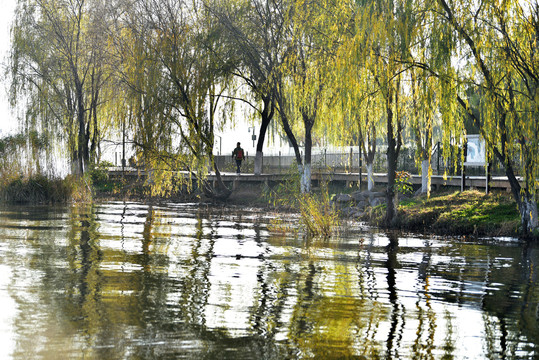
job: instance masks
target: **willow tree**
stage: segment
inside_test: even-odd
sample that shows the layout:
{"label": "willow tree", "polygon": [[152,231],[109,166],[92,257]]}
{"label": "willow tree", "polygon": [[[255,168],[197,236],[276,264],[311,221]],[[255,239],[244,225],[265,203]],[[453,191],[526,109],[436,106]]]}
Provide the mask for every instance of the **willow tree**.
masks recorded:
{"label": "willow tree", "polygon": [[389,0],[373,2],[367,1],[360,3],[357,13],[359,14],[356,20],[361,31],[357,49],[364,60],[365,66],[371,74],[377,89],[377,95],[383,105],[385,129],[384,133],[387,144],[387,170],[388,182],[386,190],[386,200],[387,204],[385,220],[386,225],[392,225],[396,218],[395,183],[398,157],[403,143],[403,132],[405,124],[404,107],[405,101],[401,100],[404,95],[403,78],[407,69],[403,64],[405,59],[409,59],[411,46],[416,30],[416,21],[412,0],[394,1]]}
{"label": "willow tree", "polygon": [[[125,122],[134,130],[130,138],[135,147],[136,155],[136,161],[149,173],[149,183],[156,185],[154,168],[166,170],[158,172],[157,185],[151,189],[162,193],[172,189],[171,171],[174,167],[174,151],[172,143],[172,126],[166,106],[161,100],[166,95],[163,90],[168,84],[161,67],[158,62],[153,60],[154,51],[146,45],[146,41],[152,35],[149,30],[140,24],[136,30],[132,27],[123,30],[120,37],[116,39],[116,45],[122,56],[122,62],[119,71],[124,87],[119,88],[122,102],[119,108],[119,113],[122,118],[121,121]],[[164,166],[159,163],[169,164]]]}
{"label": "willow tree", "polygon": [[[138,127],[136,133],[141,141],[135,142],[144,157],[147,166],[155,171],[152,175],[156,190],[170,189],[172,185],[182,184],[192,176],[196,177],[210,196],[226,197],[231,193],[221,182],[219,188],[211,188],[205,180],[208,165],[212,165],[219,178],[220,173],[213,157],[214,135],[219,100],[226,88],[229,71],[223,67],[228,65],[221,61],[219,29],[215,28],[207,11],[201,4],[177,0],[147,0],[130,4],[126,10],[125,29],[118,40],[120,47],[128,50],[122,66],[123,77],[130,89],[128,99],[135,112],[135,123]],[[180,170],[186,170],[190,176],[184,177]]]}
{"label": "willow tree", "polygon": [[291,121],[296,127],[296,131],[303,134],[305,151],[304,161],[300,169],[301,175],[301,191],[307,193],[311,191],[311,171],[313,136],[313,131],[317,122],[329,120],[323,116],[327,113],[328,97],[332,90],[327,85],[327,76],[336,52],[338,44],[328,29],[327,5],[317,1],[307,2],[299,0],[291,2],[287,15],[287,34],[288,44],[286,52],[286,58],[280,70],[283,77],[281,82],[291,113]]}
{"label": "willow tree", "polygon": [[[539,173],[539,134],[536,130],[539,126],[539,104],[538,100],[539,82],[539,70],[537,59],[539,32],[539,4],[535,1],[527,3],[516,1],[483,1],[479,3],[463,0],[449,3],[444,0],[438,0],[436,12],[441,13],[442,18],[453,30],[457,41],[452,48],[466,54],[468,71],[458,71],[459,78],[455,80],[465,84],[470,89],[482,94],[480,105],[474,108],[461,91],[457,98],[465,115],[474,121],[487,145],[487,151],[497,157],[503,165],[520,213],[522,232],[526,234],[538,228],[537,193]],[[517,174],[522,175],[522,184],[518,181]]]}
{"label": "willow tree", "polygon": [[[248,103],[259,115],[261,120],[256,148],[254,173],[258,175],[262,172],[263,147],[267,131],[276,111],[275,86],[275,75],[282,59],[284,39],[284,5],[282,1],[269,0],[243,1],[214,0],[208,2],[207,6],[212,14],[218,19],[224,30],[221,34],[221,39],[228,48],[228,54],[237,58],[240,61],[233,61],[234,67],[232,71],[235,76],[241,79],[243,83],[247,85],[253,97],[254,102],[245,97],[241,100]],[[223,61],[230,62],[230,58]]]}
{"label": "willow tree", "polygon": [[338,7],[343,10],[335,13],[335,22],[339,24],[340,40],[336,55],[335,65],[332,69],[332,85],[335,90],[333,98],[335,102],[332,107],[333,120],[327,123],[329,133],[333,142],[343,145],[350,144],[357,142],[366,165],[368,190],[372,191],[374,187],[374,163],[377,147],[377,139],[383,135],[382,126],[384,110],[378,93],[379,89],[371,72],[365,62],[366,47],[368,43],[365,39],[365,30],[361,12],[356,11],[358,7],[345,0],[338,3]]}
{"label": "willow tree", "polygon": [[72,162],[72,172],[78,174],[84,173],[100,139],[98,129],[98,113],[101,102],[100,90],[105,84],[106,53],[103,48],[107,45],[102,36],[105,32],[107,18],[102,10],[102,2],[98,0],[58,1],[36,0],[18,0],[12,31],[12,49],[10,61],[11,79],[11,101],[25,107],[27,127],[61,134],[67,143],[69,156]]}
{"label": "willow tree", "polygon": [[[365,161],[367,172],[367,190],[372,191],[374,187],[374,163],[377,147],[377,139],[383,135],[382,131],[383,109],[380,103],[376,88],[370,75],[362,65],[355,64],[353,56],[349,56],[349,51],[345,51],[346,60],[333,70],[338,71],[335,77],[338,81],[334,88],[338,94],[332,98],[336,101],[330,106],[331,121],[325,122],[326,135],[332,143],[343,146],[350,145],[357,145],[363,160]],[[359,176],[362,176],[361,169]]]}
{"label": "willow tree", "polygon": [[12,135],[0,138],[0,185],[5,188],[9,182],[20,176],[24,173],[25,165],[24,163],[25,157],[20,155],[26,153],[25,149],[27,148],[27,137],[23,134],[18,134],[16,135]]}
{"label": "willow tree", "polygon": [[419,165],[421,172],[421,192],[430,196],[431,180],[432,171],[431,164],[432,151],[433,145],[434,129],[438,115],[437,98],[433,88],[438,84],[436,78],[424,70],[418,68],[410,69],[411,80],[410,84],[412,100],[412,114],[410,124],[410,128],[413,134],[415,142],[416,165]]}
{"label": "willow tree", "polygon": [[[432,3],[427,1],[419,1],[414,4],[416,17],[415,34],[408,56],[403,62],[409,67],[408,73],[411,108],[410,115],[410,129],[415,143],[416,165],[420,168],[422,180],[421,192],[430,195],[430,185],[432,173],[431,160],[434,137],[437,136],[443,145],[442,149],[444,158],[451,158],[454,146],[462,142],[465,134],[464,124],[458,111],[458,94],[463,85],[458,81],[453,81],[457,70],[452,67],[455,45],[452,28],[432,10]],[[455,166],[462,159],[454,157]]]}

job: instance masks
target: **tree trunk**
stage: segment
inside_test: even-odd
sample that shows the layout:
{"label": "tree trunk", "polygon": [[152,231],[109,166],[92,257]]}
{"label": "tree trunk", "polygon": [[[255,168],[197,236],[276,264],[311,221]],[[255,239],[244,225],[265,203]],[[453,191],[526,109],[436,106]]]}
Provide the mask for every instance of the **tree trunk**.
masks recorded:
{"label": "tree trunk", "polygon": [[305,154],[302,177],[301,184],[301,193],[309,193],[311,190],[311,171],[312,149],[312,129],[314,122],[309,119],[308,115],[303,114],[303,118],[305,127]]}
{"label": "tree trunk", "polygon": [[394,115],[392,107],[393,98],[390,92],[386,99],[387,125],[387,139],[388,143],[387,154],[387,164],[388,172],[387,174],[388,180],[386,192],[386,200],[387,206],[386,210],[385,223],[388,227],[393,226],[396,219],[397,213],[395,194],[395,184],[399,147],[398,143],[399,129],[397,129],[397,134],[395,134],[395,130],[393,126],[393,121]]}
{"label": "tree trunk", "polygon": [[421,193],[429,195],[430,193],[430,186],[431,180],[429,176],[430,163],[429,160],[423,160],[421,164],[421,180],[422,182]]}
{"label": "tree trunk", "polygon": [[376,137],[374,125],[367,134],[368,139],[366,145],[362,143],[364,155],[364,159],[366,163],[367,173],[368,190],[371,191],[373,190],[375,184],[373,175],[374,173],[373,167],[376,151]]}
{"label": "tree trunk", "polygon": [[84,116],[78,116],[79,132],[78,138],[77,159],[77,172],[74,174],[82,176],[85,171],[86,164],[85,160],[87,152],[84,145],[85,145],[86,139],[84,125]]}
{"label": "tree trunk", "polygon": [[374,186],[373,167],[373,163],[367,163],[366,167],[367,169],[368,190],[371,191],[373,190]]}
{"label": "tree trunk", "polygon": [[216,185],[212,186],[207,180],[204,180],[202,185],[203,191],[206,196],[211,199],[218,200],[222,201],[227,199],[231,195],[232,191],[226,186],[222,180],[219,168],[213,157],[212,161],[211,159],[216,176]]}
{"label": "tree trunk", "polygon": [[254,173],[255,175],[259,175],[262,174],[263,162],[263,152],[257,150],[256,153],[254,167]]}
{"label": "tree trunk", "polygon": [[[521,221],[521,231],[524,236],[528,236],[530,233],[539,228],[538,210],[535,196],[529,192],[527,188],[522,189],[520,184],[514,173],[512,165],[506,161],[504,165],[506,175],[511,186],[511,190],[519,210]],[[500,152],[495,149],[495,153],[501,161],[505,158],[501,156]]]}
{"label": "tree trunk", "polygon": [[526,235],[531,234],[534,230],[538,229],[539,224],[538,221],[538,212],[537,203],[534,198],[531,194],[526,194],[522,196],[519,206],[519,210],[521,218],[522,232]]}
{"label": "tree trunk", "polygon": [[274,94],[276,101],[277,105],[277,110],[278,110],[283,128],[294,150],[295,155],[298,166],[301,166],[303,162],[302,161],[301,155],[297,141],[295,136],[291,129],[287,114],[286,109],[283,98],[280,91],[278,83],[274,89],[275,93]]}
{"label": "tree trunk", "polygon": [[78,134],[77,155],[77,159],[78,163],[76,175],[82,176],[86,170],[89,159],[88,139],[86,135],[86,126],[85,116],[84,99],[82,85],[80,81],[76,81],[77,103],[77,112]]}
{"label": "tree trunk", "polygon": [[99,162],[98,158],[97,149],[99,141],[99,132],[97,112],[98,110],[99,91],[98,86],[99,78],[96,81],[95,66],[92,71],[91,80],[92,88],[90,92],[92,97],[91,97],[86,136],[90,144],[89,147],[89,164],[96,164]]}
{"label": "tree trunk", "polygon": [[267,129],[273,117],[274,113],[274,102],[271,95],[267,96],[263,98],[264,107],[261,113],[261,125],[257,144],[256,148],[256,152],[254,168],[254,174],[259,176],[262,172],[263,158],[263,148]]}
{"label": "tree trunk", "polygon": [[301,193],[309,193],[311,190],[311,164],[306,162],[305,163],[301,168],[300,166],[301,176]]}
{"label": "tree trunk", "polygon": [[220,200],[222,200],[226,199],[231,195],[232,191],[227,187],[226,186],[222,180],[221,176],[220,171],[217,164],[213,158],[214,171],[215,170],[217,181],[217,186],[213,189],[213,193],[216,198]]}
{"label": "tree trunk", "polygon": [[294,150],[295,155],[298,166],[301,166],[303,163],[301,156],[301,155],[297,141],[290,127],[287,117],[281,113],[281,122],[285,131],[286,134]]}
{"label": "tree trunk", "polygon": [[[523,235],[526,236],[539,228],[538,210],[535,196],[529,192],[527,188],[523,192],[519,181],[516,177],[510,160],[506,160],[506,156],[504,153],[500,152],[498,148],[494,148],[494,153],[499,160],[504,164],[505,173],[511,186],[511,191],[517,204],[521,220],[521,230]],[[503,136],[501,140],[504,140]]]}
{"label": "tree trunk", "polygon": [[78,152],[75,150],[71,160],[71,173],[78,176],[82,174],[82,169],[80,168],[81,164],[80,157],[78,156]]}
{"label": "tree trunk", "polygon": [[396,167],[396,159],[395,152],[388,149],[387,155],[388,163],[388,172],[387,176],[388,178],[388,182],[386,190],[386,202],[387,204],[385,220],[386,226],[392,226],[394,223],[396,218],[397,212],[395,200],[395,189]]}

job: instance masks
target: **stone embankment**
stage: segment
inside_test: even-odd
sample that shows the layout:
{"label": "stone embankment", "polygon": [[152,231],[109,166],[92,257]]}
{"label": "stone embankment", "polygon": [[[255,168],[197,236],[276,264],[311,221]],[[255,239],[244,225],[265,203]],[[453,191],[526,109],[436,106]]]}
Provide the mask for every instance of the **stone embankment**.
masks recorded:
{"label": "stone embankment", "polygon": [[332,200],[332,204],[335,209],[339,210],[342,215],[349,218],[361,218],[363,215],[367,207],[374,207],[379,205],[385,203],[385,194],[381,192],[374,192],[366,190],[367,191],[359,191],[349,194],[337,194]]}

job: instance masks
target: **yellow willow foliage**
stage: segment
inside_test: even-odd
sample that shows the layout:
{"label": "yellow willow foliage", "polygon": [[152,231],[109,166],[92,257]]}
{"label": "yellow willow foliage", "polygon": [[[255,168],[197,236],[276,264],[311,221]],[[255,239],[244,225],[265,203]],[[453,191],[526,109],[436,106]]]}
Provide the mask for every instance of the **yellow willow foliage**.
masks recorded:
{"label": "yellow willow foliage", "polygon": [[214,130],[220,126],[215,124],[218,99],[227,86],[227,77],[222,75],[222,71],[216,68],[216,47],[221,45],[211,35],[213,30],[211,22],[204,16],[205,12],[198,12],[178,0],[162,3],[156,0],[145,0],[141,15],[127,11],[127,26],[118,30],[115,45],[123,60],[119,65],[122,80],[127,86],[121,88],[125,100],[123,109],[119,106],[117,113],[119,117],[127,118],[133,132],[132,136],[137,152],[136,156],[138,164],[147,171],[147,181],[151,186],[150,195],[166,195],[182,187],[189,190],[195,181],[201,184],[213,164]]}
{"label": "yellow willow foliage", "polygon": [[332,85],[335,92],[334,100],[331,106],[331,115],[332,121],[327,123],[327,132],[330,136],[330,141],[342,145],[347,145],[354,140],[358,141],[360,137],[365,140],[367,136],[372,134],[372,128],[376,136],[380,136],[382,127],[380,122],[383,118],[383,109],[377,95],[374,79],[361,59],[361,51],[358,47],[358,37],[355,33],[347,39],[343,39],[343,45],[338,49],[336,65],[332,70],[334,75]]}
{"label": "yellow willow foliage", "polygon": [[[420,168],[422,160],[430,160],[432,147],[435,140],[435,130],[440,130],[442,119],[440,115],[440,105],[442,89],[439,79],[428,70],[418,65],[409,69],[411,106],[410,119],[410,129],[415,141],[416,149],[416,166]],[[440,53],[438,46],[444,42],[440,37],[446,34],[442,29],[437,29],[436,18],[432,12],[425,11],[426,3],[418,2],[415,10],[418,14],[418,21],[413,46],[409,49],[412,63],[425,64],[436,67],[433,63],[438,62],[443,64],[447,55]],[[446,121],[446,127],[451,129],[451,122]],[[439,136],[436,141],[441,140]]]}
{"label": "yellow willow foliage", "polygon": [[416,164],[419,169],[422,160],[430,160],[434,134],[434,127],[438,125],[437,121],[439,118],[437,110],[438,104],[438,100],[434,95],[438,85],[438,81],[431,75],[420,69],[411,69],[411,85],[412,106],[410,127],[415,139],[416,149]]}
{"label": "yellow willow foliage", "polygon": [[331,121],[331,117],[328,113],[328,104],[333,93],[331,82],[331,69],[334,65],[334,54],[337,43],[338,34],[335,30],[338,25],[331,21],[335,8],[333,2],[307,2],[301,0],[292,2],[287,14],[287,23],[289,27],[290,50],[286,59],[280,69],[284,77],[283,87],[288,95],[288,101],[291,105],[291,124],[297,133],[303,133],[306,120],[313,123],[315,131],[322,132],[325,128],[325,124]]}
{"label": "yellow willow foliage", "polygon": [[[452,24],[457,30],[460,42],[456,44],[467,52],[469,60],[466,64],[466,71],[460,71],[456,74],[462,86],[457,93],[464,98],[469,107],[469,111],[474,110],[481,135],[485,138],[490,152],[496,150],[502,154],[505,159],[506,165],[515,168],[523,177],[533,195],[536,185],[536,180],[539,175],[539,159],[537,155],[539,148],[537,93],[539,72],[534,54],[537,50],[537,43],[539,16],[533,4],[516,1],[485,1],[480,4],[464,0],[451,3],[450,8],[443,0],[438,3],[447,6],[442,9],[446,14],[452,14]],[[482,21],[478,19],[492,19],[489,21]]]}
{"label": "yellow willow foliage", "polygon": [[314,15],[309,12],[309,17],[318,34],[323,34],[323,40],[316,43],[325,46],[328,56],[324,57],[322,77],[325,86],[324,101],[320,108],[325,116],[317,124],[317,128],[326,138],[331,143],[339,145],[348,145],[362,137],[373,128],[380,129],[376,124],[381,120],[382,116],[376,96],[377,91],[372,74],[365,65],[366,53],[366,28],[361,27],[369,22],[369,31],[371,31],[370,14],[364,15],[356,3],[347,0],[317,1],[319,11]]}
{"label": "yellow willow foliage", "polygon": [[356,76],[363,85],[351,90],[356,92],[355,97],[361,99],[361,93],[376,99],[367,110],[371,123],[365,125],[383,128],[388,116],[388,111],[392,111],[395,115],[393,118],[395,130],[399,127],[399,123],[404,119],[403,114],[406,104],[405,95],[402,85],[402,76],[404,69],[400,62],[407,57],[407,44],[413,35],[412,18],[406,14],[408,2],[383,2],[364,2],[354,12],[355,16],[354,21],[355,25],[354,36],[349,53],[353,55],[347,68],[356,70]]}

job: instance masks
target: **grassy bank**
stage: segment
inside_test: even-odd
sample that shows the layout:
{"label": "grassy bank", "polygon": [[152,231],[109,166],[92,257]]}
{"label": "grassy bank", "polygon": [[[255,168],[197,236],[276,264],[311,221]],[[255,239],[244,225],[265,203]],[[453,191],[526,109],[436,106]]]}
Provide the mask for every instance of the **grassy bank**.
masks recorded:
{"label": "grassy bank", "polygon": [[[442,235],[506,236],[517,236],[520,223],[520,219],[516,204],[508,193],[495,193],[486,195],[482,192],[471,190],[463,192],[457,191],[434,194],[429,198],[423,196],[402,200],[398,208],[398,219],[396,227],[408,231],[432,233]],[[365,220],[377,225],[382,223],[385,212],[385,205],[373,209],[365,215]]]}
{"label": "grassy bank", "polygon": [[89,203],[96,199],[103,200],[139,200],[148,199],[149,190],[141,183],[128,183],[123,181],[97,180],[88,175],[81,178],[73,176],[68,176],[63,179],[48,179],[47,177],[38,175],[27,177],[19,177],[8,179],[4,179],[0,183],[0,202],[8,204],[56,204],[79,203]]}
{"label": "grassy bank", "polygon": [[29,177],[19,177],[5,180],[0,185],[0,198],[4,203],[8,203],[27,204],[25,203],[38,204],[67,203],[72,197],[74,189],[70,181],[65,179],[48,179],[46,176],[36,175]]}

